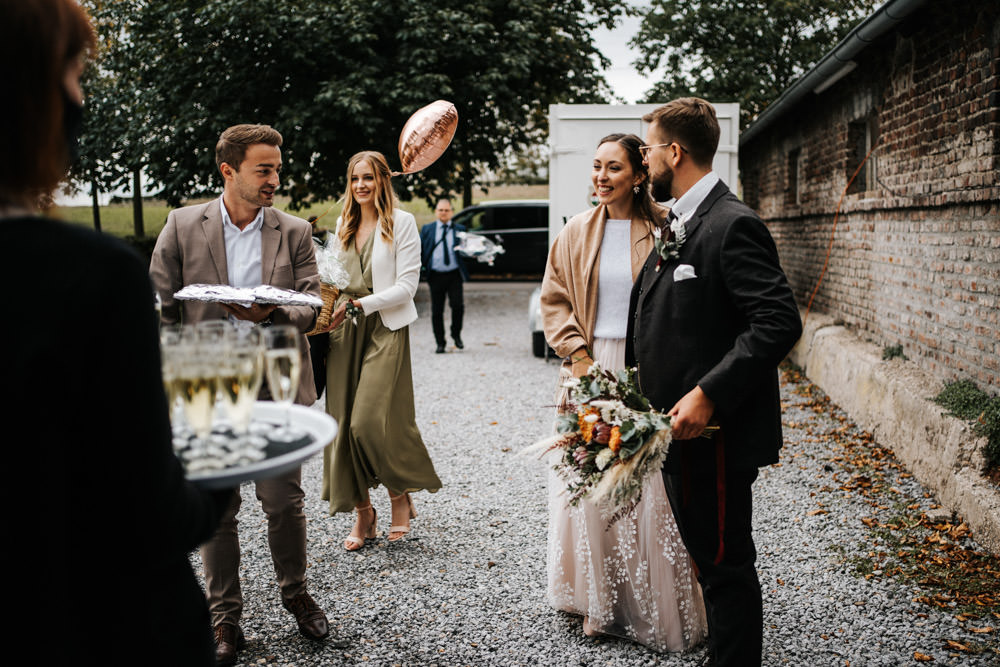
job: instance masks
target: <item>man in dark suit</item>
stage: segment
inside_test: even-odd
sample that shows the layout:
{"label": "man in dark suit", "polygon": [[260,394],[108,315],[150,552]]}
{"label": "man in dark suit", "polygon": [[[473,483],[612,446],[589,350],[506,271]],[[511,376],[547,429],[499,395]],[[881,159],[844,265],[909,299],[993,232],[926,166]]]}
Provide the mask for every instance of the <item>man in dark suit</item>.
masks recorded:
{"label": "man in dark suit", "polygon": [[[671,415],[673,440],[662,476],[682,537],[696,565],[703,590],[709,625],[709,665],[760,665],[762,648],[762,603],[751,530],[751,488],[760,467],[776,462],[782,442],[777,366],[801,335],[801,319],[771,236],[758,216],[734,196],[711,168],[721,132],[713,107],[703,99],[687,98],[672,101],[643,118],[649,125],[643,153],[656,200],[668,202],[671,212],[661,238],[636,281],[631,295],[626,363],[637,366],[639,385],[654,407]],[[710,422],[720,427],[709,440],[700,436]]]}
{"label": "man in dark suit", "polygon": [[445,353],[444,305],[446,297],[451,308],[451,334],[457,348],[464,349],[461,333],[464,311],[463,282],[469,279],[462,257],[453,250],[458,243],[456,232],[465,232],[464,226],[450,222],[453,214],[452,202],[447,198],[440,198],[435,209],[436,222],[422,226],[420,233],[422,254],[422,263],[430,291],[431,301],[432,326],[437,345],[436,353]]}
{"label": "man in dark suit", "polygon": [[[273,208],[281,166],[281,135],[267,125],[237,125],[224,130],[216,147],[216,162],[225,183],[221,198],[171,211],[154,249],[150,269],[153,284],[161,298],[163,323],[189,323],[229,317],[261,325],[286,324],[305,332],[311,330],[317,313],[309,306],[239,305],[174,300],[173,295],[185,285],[203,283],[251,287],[263,284],[320,295],[320,285],[309,223]],[[268,540],[284,606],[295,616],[300,632],[311,640],[323,640],[329,633],[327,617],[306,590],[306,525],[300,467],[278,477],[255,481],[256,494],[268,519]],[[240,551],[236,517],[240,506],[240,494],[236,494],[213,538],[200,549],[205,571],[205,586],[215,634],[217,662],[221,665],[233,664],[244,638],[239,625],[243,604],[239,573]],[[308,406],[317,400],[308,345],[303,332],[301,344],[301,373],[296,402]]]}

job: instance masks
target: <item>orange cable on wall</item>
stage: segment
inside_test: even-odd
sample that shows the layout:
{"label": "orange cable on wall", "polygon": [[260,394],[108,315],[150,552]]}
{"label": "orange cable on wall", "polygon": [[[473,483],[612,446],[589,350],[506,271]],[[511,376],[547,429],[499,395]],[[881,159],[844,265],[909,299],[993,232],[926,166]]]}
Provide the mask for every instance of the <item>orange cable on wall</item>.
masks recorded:
{"label": "orange cable on wall", "polygon": [[832,249],[838,219],[843,200],[852,184],[871,155],[878,146],[881,141],[877,141],[867,153],[847,183],[841,195],[836,208],[829,242],[822,270],[820,276],[810,297],[803,318],[803,326],[804,326],[811,308],[814,299],[823,280],[829,261]]}

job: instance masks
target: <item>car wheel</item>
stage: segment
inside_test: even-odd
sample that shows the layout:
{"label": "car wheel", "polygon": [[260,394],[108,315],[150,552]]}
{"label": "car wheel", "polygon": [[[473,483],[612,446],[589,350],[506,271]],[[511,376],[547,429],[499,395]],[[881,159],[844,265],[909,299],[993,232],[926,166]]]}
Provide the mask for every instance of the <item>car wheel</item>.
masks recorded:
{"label": "car wheel", "polygon": [[539,331],[532,332],[532,346],[534,357],[545,358],[548,345],[543,332]]}

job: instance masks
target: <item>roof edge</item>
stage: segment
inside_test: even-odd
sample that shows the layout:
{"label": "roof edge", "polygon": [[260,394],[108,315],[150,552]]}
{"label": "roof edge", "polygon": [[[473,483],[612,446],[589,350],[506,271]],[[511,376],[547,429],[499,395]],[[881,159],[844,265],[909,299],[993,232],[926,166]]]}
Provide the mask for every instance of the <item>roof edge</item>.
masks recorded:
{"label": "roof edge", "polygon": [[888,0],[855,27],[835,48],[824,56],[814,67],[782,92],[780,96],[763,110],[758,116],[741,134],[739,144],[743,146],[776,121],[811,92],[817,90],[821,92],[854,69],[853,59],[871,44],[903,22],[908,16],[925,4],[927,0]]}

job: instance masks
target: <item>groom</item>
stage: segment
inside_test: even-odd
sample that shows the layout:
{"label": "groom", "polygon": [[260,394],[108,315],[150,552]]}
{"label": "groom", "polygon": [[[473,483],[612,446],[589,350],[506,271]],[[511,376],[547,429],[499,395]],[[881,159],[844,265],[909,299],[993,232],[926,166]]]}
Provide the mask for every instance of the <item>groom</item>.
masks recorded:
{"label": "groom", "polygon": [[[653,250],[634,285],[630,303],[626,364],[638,366],[638,382],[653,406],[671,415],[673,440],[663,471],[665,485],[683,540],[696,565],[705,600],[709,631],[708,664],[715,665],[760,665],[763,621],[761,590],[755,567],[756,553],[751,533],[751,487],[761,466],[776,462],[782,442],[777,366],[801,335],[801,320],[771,236],[759,217],[733,194],[711,169],[721,131],[712,105],[696,97],[673,100],[643,118],[649,124],[643,154],[656,200],[669,203],[675,231],[663,230],[664,250]],[[721,427],[710,440],[699,436],[710,421]]]}

